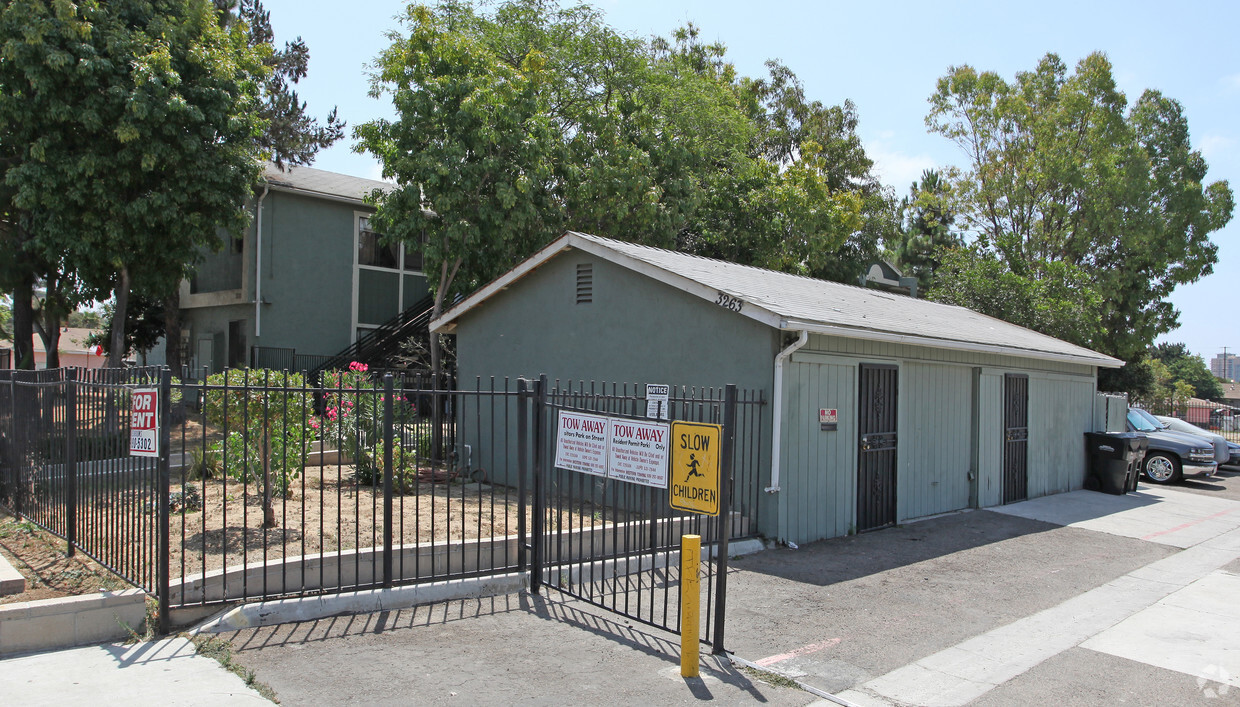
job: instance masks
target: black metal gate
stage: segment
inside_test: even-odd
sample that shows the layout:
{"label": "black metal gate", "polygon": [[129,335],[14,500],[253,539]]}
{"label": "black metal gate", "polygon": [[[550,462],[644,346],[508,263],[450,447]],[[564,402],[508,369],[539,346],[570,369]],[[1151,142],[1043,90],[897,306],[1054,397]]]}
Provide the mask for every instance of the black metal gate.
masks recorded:
{"label": "black metal gate", "polygon": [[861,364],[860,369],[860,394],[857,511],[857,528],[859,532],[885,527],[896,522],[897,402],[898,368],[893,365]]}
{"label": "black metal gate", "polygon": [[1010,503],[1027,499],[1028,419],[1028,376],[1019,374],[1006,374],[1004,385],[1004,440],[1003,503]]}
{"label": "black metal gate", "polygon": [[532,441],[532,449],[519,452],[531,464],[534,507],[531,519],[529,568],[532,592],[544,585],[644,624],[679,633],[680,539],[685,533],[701,536],[703,595],[700,634],[719,653],[723,648],[728,540],[757,535],[758,443],[763,401],[755,394],[746,394],[738,401],[735,386],[724,389],[678,389],[673,385],[667,419],[722,424],[720,512],[717,518],[675,510],[670,507],[668,490],[558,468],[554,466],[555,426],[560,410],[599,414],[615,419],[646,419],[645,395],[637,387],[587,384],[549,385],[545,377],[537,381],[522,381],[518,438]]}

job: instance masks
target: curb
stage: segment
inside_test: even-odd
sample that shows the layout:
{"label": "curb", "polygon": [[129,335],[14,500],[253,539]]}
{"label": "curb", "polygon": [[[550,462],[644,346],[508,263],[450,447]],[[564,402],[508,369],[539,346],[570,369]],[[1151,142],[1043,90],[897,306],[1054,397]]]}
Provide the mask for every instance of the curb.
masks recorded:
{"label": "curb", "polygon": [[189,635],[235,631],[240,629],[327,618],[335,616],[409,608],[418,605],[461,599],[478,598],[516,593],[528,586],[528,572],[515,572],[490,577],[456,580],[406,586],[246,604],[228,609],[187,631]]}

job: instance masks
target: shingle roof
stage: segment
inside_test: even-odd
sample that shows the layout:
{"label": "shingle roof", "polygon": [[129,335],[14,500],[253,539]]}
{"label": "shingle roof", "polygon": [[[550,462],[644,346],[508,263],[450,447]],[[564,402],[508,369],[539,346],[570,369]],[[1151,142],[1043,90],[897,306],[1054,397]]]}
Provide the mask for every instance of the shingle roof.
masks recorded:
{"label": "shingle roof", "polygon": [[724,293],[740,303],[740,313],[783,330],[804,330],[849,338],[898,342],[942,348],[972,350],[1109,367],[1123,366],[1118,359],[958,306],[942,304],[861,287],[820,280],[578,233],[569,232],[516,268],[464,300],[432,323],[433,330],[450,329],[456,318],[566,248],[578,248],[711,300]]}
{"label": "shingle roof", "polygon": [[283,172],[270,163],[265,169],[264,178],[273,188],[335,198],[363,204],[363,199],[376,189],[384,191],[392,189],[394,185],[387,182],[350,176],[303,166],[289,167]]}

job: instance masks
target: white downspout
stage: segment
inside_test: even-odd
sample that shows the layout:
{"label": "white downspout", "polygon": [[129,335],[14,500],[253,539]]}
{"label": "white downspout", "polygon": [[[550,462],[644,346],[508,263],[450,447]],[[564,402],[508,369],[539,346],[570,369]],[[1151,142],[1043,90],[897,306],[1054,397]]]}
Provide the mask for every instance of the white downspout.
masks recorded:
{"label": "white downspout", "polygon": [[258,344],[257,340],[261,334],[261,308],[262,300],[261,291],[262,275],[261,271],[262,251],[262,242],[261,238],[262,226],[262,209],[263,201],[269,192],[269,184],[264,184],[264,189],[257,202],[256,209],[256,236],[255,240],[256,254],[255,285],[255,324],[254,345]]}
{"label": "white downspout", "polygon": [[798,339],[778,354],[775,359],[774,364],[773,418],[771,467],[771,486],[764,490],[768,493],[778,493],[781,489],[779,483],[781,456],[781,437],[783,412],[782,408],[784,365],[792,354],[807,344],[809,332],[803,329],[799,333]]}

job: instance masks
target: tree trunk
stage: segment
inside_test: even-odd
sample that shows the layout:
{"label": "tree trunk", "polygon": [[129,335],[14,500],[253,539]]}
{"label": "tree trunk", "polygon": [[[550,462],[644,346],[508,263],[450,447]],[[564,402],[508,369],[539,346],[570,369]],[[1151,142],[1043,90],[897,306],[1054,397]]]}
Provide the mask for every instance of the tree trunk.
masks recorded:
{"label": "tree trunk", "polygon": [[184,363],[184,352],[182,346],[182,319],[180,310],[179,287],[171,295],[164,299],[163,304],[164,309],[163,313],[165,328],[165,355],[166,364],[174,374],[180,376]]}
{"label": "tree trunk", "polygon": [[18,369],[34,370],[35,366],[33,349],[34,323],[33,306],[33,285],[29,280],[23,279],[18,284],[13,293],[12,312],[13,342],[14,347],[13,358],[13,368]]}
{"label": "tree trunk", "polygon": [[[432,321],[441,315],[448,290],[462,262],[462,258],[457,258],[450,271],[446,259],[441,265],[440,281],[436,289],[432,314]],[[444,459],[443,450],[443,428],[442,421],[443,407],[441,400],[433,396],[431,454],[432,459]],[[434,331],[430,335],[430,346],[432,390],[438,390],[442,381],[445,389],[449,389],[443,376],[442,363],[441,336]]]}
{"label": "tree trunk", "polygon": [[115,290],[115,305],[110,336],[110,347],[107,365],[112,368],[122,367],[125,354],[124,336],[130,285],[130,277],[127,266],[122,266],[120,273],[120,280]]}

